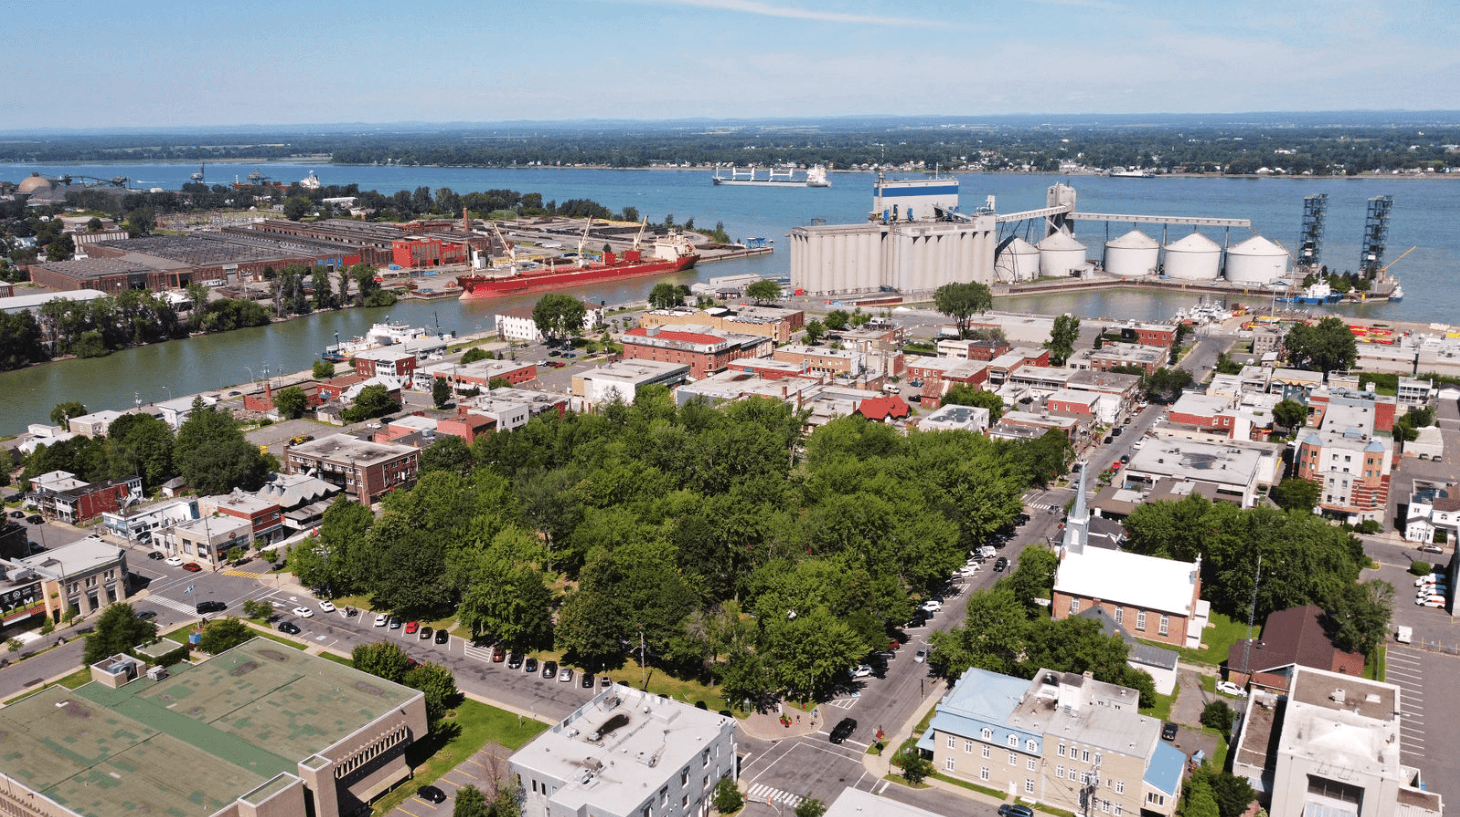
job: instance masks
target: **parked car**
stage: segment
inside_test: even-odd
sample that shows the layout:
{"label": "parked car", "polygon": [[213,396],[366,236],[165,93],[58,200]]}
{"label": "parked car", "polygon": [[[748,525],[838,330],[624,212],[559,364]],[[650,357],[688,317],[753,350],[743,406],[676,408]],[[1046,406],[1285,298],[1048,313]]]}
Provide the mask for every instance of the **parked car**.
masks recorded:
{"label": "parked car", "polygon": [[201,572],[202,568],[195,562],[188,562],[182,565],[182,569],[188,572],[196,573],[197,572]]}
{"label": "parked car", "polygon": [[43,523],[44,521],[43,517],[37,514],[27,517],[26,521],[32,524],[38,525]]}
{"label": "parked car", "polygon": [[843,742],[855,732],[857,724],[855,719],[848,717],[839,721],[830,733],[830,743],[839,744]]}
{"label": "parked car", "polygon": [[922,663],[926,661],[928,653],[927,648],[919,648],[914,655],[914,661],[918,663]]}
{"label": "parked car", "polygon": [[998,809],[998,813],[999,817],[1034,817],[1033,810],[1028,806],[1020,804],[1002,804]]}
{"label": "parked car", "polygon": [[447,644],[449,641],[449,633],[445,628],[437,630],[434,640],[435,644]]}
{"label": "parked car", "polygon": [[854,668],[851,672],[853,678],[862,678],[871,676],[873,673],[873,668],[869,665],[863,664]]}
{"label": "parked car", "polygon": [[1247,696],[1246,690],[1236,684],[1229,681],[1221,681],[1216,684],[1217,691],[1230,695],[1242,698]]}
{"label": "parked car", "polygon": [[534,657],[528,657],[522,664],[522,668],[525,673],[530,675],[536,673],[538,669],[538,660]]}
{"label": "parked car", "polygon": [[411,621],[406,624],[405,631],[406,634],[414,634],[418,631],[420,624],[416,621]]}
{"label": "parked car", "polygon": [[161,560],[165,558],[164,554],[160,551],[150,551],[147,557],[151,560]]}
{"label": "parked car", "polygon": [[491,660],[495,663],[499,663],[504,661],[506,657],[506,651],[504,646],[499,644],[493,648]]}
{"label": "parked car", "polygon": [[398,617],[392,616],[389,618],[388,625],[389,629],[400,629],[402,624],[401,620]]}
{"label": "parked car", "polygon": [[1444,549],[1440,545],[1434,544],[1426,544],[1419,549],[1423,552],[1438,554],[1443,553]]}
{"label": "parked car", "polygon": [[389,616],[383,613],[377,615],[374,620],[374,627],[382,627],[386,626],[389,620]]}
{"label": "parked car", "polygon": [[426,801],[435,804],[440,804],[446,800],[446,795],[441,789],[433,785],[425,785],[417,789],[417,796]]}
{"label": "parked car", "polygon": [[14,519],[24,519],[26,515],[23,511],[16,510],[10,513],[10,517]]}
{"label": "parked car", "polygon": [[595,684],[595,677],[593,673],[584,672],[581,676],[580,684],[583,689],[592,689]]}
{"label": "parked car", "polygon": [[141,610],[136,613],[135,617],[140,620],[149,620],[156,617],[156,612],[151,610]]}
{"label": "parked car", "polygon": [[196,604],[197,613],[201,615],[216,612],[221,612],[225,610],[227,606],[224,602],[218,601],[206,601]]}
{"label": "parked car", "polygon": [[541,677],[548,679],[554,678],[557,674],[558,666],[556,661],[549,660],[542,662],[542,668]]}
{"label": "parked car", "polygon": [[511,653],[507,661],[507,667],[510,669],[520,669],[525,661],[522,655],[518,653]]}
{"label": "parked car", "polygon": [[993,568],[994,572],[1004,572],[1008,566],[1008,559],[1005,557],[999,557],[995,562]]}
{"label": "parked car", "polygon": [[1174,741],[1178,730],[1177,724],[1170,722],[1166,722],[1163,726],[1161,736],[1163,740]]}
{"label": "parked car", "polygon": [[571,682],[574,675],[574,670],[568,667],[562,667],[558,674],[558,682]]}
{"label": "parked car", "polygon": [[287,620],[279,622],[278,630],[287,634],[298,635],[302,630],[295,624]]}
{"label": "parked car", "polygon": [[330,600],[324,600],[319,603],[320,610],[325,613],[331,613],[336,611],[336,608]]}
{"label": "parked car", "polygon": [[299,606],[292,610],[293,614],[301,618],[308,618],[313,616],[313,609],[306,606]]}
{"label": "parked car", "polygon": [[165,564],[172,566],[181,566],[184,560],[179,556],[170,556],[165,559]]}
{"label": "parked car", "polygon": [[921,605],[921,609],[931,613],[940,611],[942,608],[942,602],[938,600],[928,600]]}
{"label": "parked car", "polygon": [[433,634],[433,628],[426,626],[419,629],[418,638],[421,640],[429,640]]}

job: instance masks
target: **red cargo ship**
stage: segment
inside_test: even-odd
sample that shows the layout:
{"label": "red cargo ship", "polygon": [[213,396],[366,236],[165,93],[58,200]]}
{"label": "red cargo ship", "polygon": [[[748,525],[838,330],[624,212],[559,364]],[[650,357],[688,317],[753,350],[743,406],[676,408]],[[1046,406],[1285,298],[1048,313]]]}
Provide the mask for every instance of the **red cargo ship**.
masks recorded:
{"label": "red cargo ship", "polygon": [[460,299],[472,300],[538,292],[591,284],[607,280],[617,280],[679,272],[694,266],[699,257],[688,240],[679,234],[656,240],[647,260],[641,250],[627,249],[621,257],[611,252],[604,253],[601,262],[584,263],[581,258],[568,260],[560,259],[537,268],[523,269],[514,266],[510,272],[499,276],[477,275],[459,276],[458,281],[463,290]]}

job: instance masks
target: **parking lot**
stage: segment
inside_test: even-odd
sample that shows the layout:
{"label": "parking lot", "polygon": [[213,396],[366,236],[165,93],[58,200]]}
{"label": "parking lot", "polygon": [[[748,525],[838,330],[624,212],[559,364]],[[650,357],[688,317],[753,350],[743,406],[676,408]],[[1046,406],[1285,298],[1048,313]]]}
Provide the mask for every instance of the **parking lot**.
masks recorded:
{"label": "parking lot", "polygon": [[[496,780],[507,780],[509,750],[496,744],[488,745],[441,777],[432,785],[446,795],[442,803],[432,803],[415,793],[390,813],[390,817],[424,817],[428,815],[450,815],[454,808],[456,792],[468,785],[475,786],[485,794],[489,803],[496,797]],[[405,785],[418,789],[417,784],[408,781]]]}

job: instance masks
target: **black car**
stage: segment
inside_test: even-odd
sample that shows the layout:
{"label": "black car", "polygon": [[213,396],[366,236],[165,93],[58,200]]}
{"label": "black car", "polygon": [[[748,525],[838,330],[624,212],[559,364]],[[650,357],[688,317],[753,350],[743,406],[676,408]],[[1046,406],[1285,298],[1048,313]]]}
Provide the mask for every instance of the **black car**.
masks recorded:
{"label": "black car", "polygon": [[551,680],[556,678],[558,669],[557,662],[550,660],[542,662],[541,677]]}
{"label": "black car", "polygon": [[434,804],[440,804],[446,800],[446,794],[439,788],[432,785],[425,785],[417,789],[417,796],[424,800]]}
{"label": "black car", "polygon": [[449,640],[449,634],[447,630],[443,628],[436,631],[434,638],[434,643],[439,644],[447,644]]}
{"label": "black car", "polygon": [[857,721],[852,718],[844,718],[834,727],[830,734],[830,742],[836,744],[840,744],[853,734],[857,725]]}
{"label": "black car", "polygon": [[1130,461],[1130,454],[1124,454],[1119,458],[1121,465],[1128,464]]}
{"label": "black car", "polygon": [[998,809],[998,813],[999,817],[1034,817],[1032,809],[1028,806],[1017,804],[1003,804]]}
{"label": "black car", "polygon": [[993,570],[996,572],[1003,572],[1008,567],[1008,559],[1005,557],[999,557],[994,564]]}
{"label": "black car", "polygon": [[402,625],[401,619],[395,616],[391,616],[388,621],[389,629],[400,629]]}
{"label": "black car", "polygon": [[594,687],[595,677],[593,673],[584,672],[581,676],[581,687],[587,689],[591,689]]}
{"label": "black car", "polygon": [[512,653],[507,660],[507,667],[511,669],[518,669],[522,667],[524,662],[523,656],[519,653]]}
{"label": "black car", "polygon": [[1166,722],[1163,726],[1161,734],[1162,739],[1169,741],[1174,741],[1179,727],[1173,722]]}
{"label": "black car", "polygon": [[297,625],[290,621],[281,621],[278,626],[278,630],[287,634],[296,635],[300,634],[301,630]]}
{"label": "black car", "polygon": [[165,558],[164,554],[162,552],[153,550],[148,553],[148,558],[152,560],[161,560]]}
{"label": "black car", "polygon": [[10,517],[16,519],[23,519],[25,516],[25,512],[17,510],[10,513]]}
{"label": "black car", "polygon": [[26,521],[32,524],[42,524],[44,520],[40,515],[32,515],[27,517]]}
{"label": "black car", "polygon": [[927,622],[928,618],[925,611],[918,609],[911,619],[904,625],[904,629],[911,629],[921,627]]}
{"label": "black car", "polygon": [[136,618],[140,620],[146,620],[156,618],[156,612],[151,610],[141,610],[136,613]]}
{"label": "black car", "polygon": [[538,669],[538,660],[533,657],[527,657],[523,666],[523,671],[527,674],[534,674]]}
{"label": "black car", "polygon": [[225,610],[227,606],[224,602],[218,601],[205,601],[196,604],[196,610],[199,615],[216,612],[221,612]]}

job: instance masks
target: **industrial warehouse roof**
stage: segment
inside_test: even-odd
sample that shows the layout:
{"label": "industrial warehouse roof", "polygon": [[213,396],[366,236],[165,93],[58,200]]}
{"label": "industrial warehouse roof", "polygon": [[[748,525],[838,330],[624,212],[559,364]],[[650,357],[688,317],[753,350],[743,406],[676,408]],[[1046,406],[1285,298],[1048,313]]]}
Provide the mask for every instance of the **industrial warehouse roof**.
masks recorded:
{"label": "industrial warehouse roof", "polygon": [[132,812],[181,817],[212,815],[281,773],[296,773],[298,762],[323,750],[421,693],[263,639],[255,639],[196,666],[179,665],[172,676],[156,683],[142,678],[115,690],[93,682],[73,691],[54,686],[0,710],[0,738],[5,742],[0,771],[79,814],[114,817],[121,802]]}
{"label": "industrial warehouse roof", "polygon": [[114,241],[100,242],[98,246],[189,265],[220,264],[281,259],[298,253],[287,252],[274,241],[261,242],[237,240],[219,235],[196,234],[185,236],[153,236]]}
{"label": "industrial warehouse roof", "polygon": [[62,261],[38,263],[37,267],[65,274],[80,279],[90,279],[105,278],[134,273],[146,273],[154,271],[154,267],[129,258],[90,258],[82,260]]}

